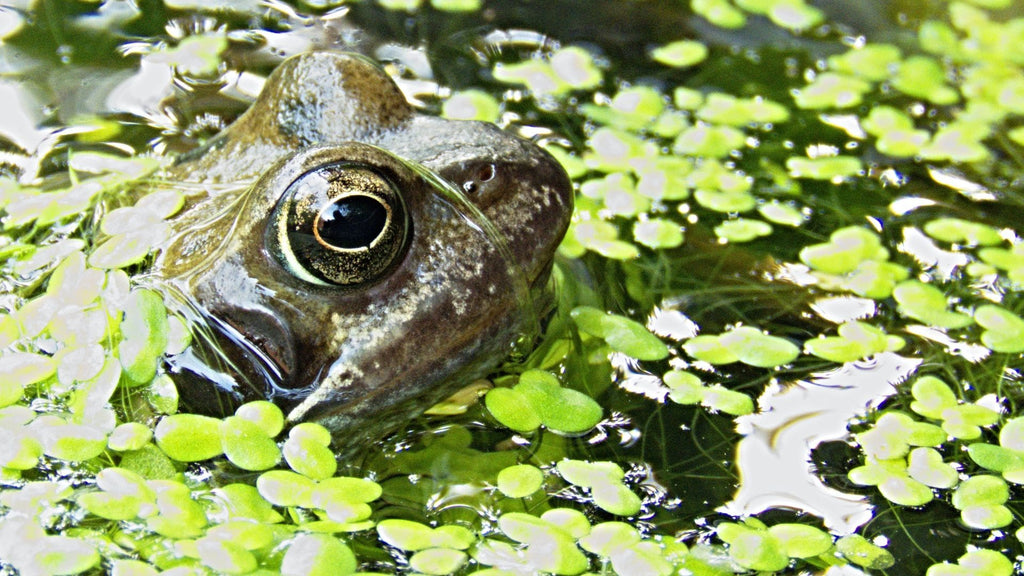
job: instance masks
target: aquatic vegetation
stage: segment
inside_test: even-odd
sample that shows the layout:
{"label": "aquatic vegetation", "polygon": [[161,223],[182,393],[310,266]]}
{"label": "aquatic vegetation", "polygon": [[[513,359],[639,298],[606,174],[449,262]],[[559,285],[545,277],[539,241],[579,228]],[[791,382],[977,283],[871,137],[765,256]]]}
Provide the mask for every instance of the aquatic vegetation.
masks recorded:
{"label": "aquatic vegetation", "polygon": [[[67,181],[40,187],[33,176],[0,179],[6,297],[0,323],[0,426],[3,430],[0,559],[15,570],[39,574],[267,573],[578,574],[728,573],[820,570],[839,565],[945,574],[1011,574],[1024,532],[1013,493],[1024,480],[1024,431],[1018,377],[1024,334],[1020,295],[1024,261],[1018,223],[995,208],[1016,205],[1024,100],[1019,41],[1023,27],[1000,0],[930,4],[897,30],[911,41],[837,40],[824,12],[802,1],[694,0],[689,7],[716,27],[779,26],[800,47],[781,53],[736,50],[711,40],[677,38],[642,52],[658,81],[628,77],[596,47],[517,40],[475,52],[475,76],[424,99],[445,117],[497,121],[540,137],[577,183],[577,209],[556,270],[559,306],[535,352],[389,440],[380,440],[362,460],[337,459],[327,430],[312,424],[286,425],[280,409],[267,402],[252,402],[221,418],[179,412],[175,382],[164,361],[188,351],[193,334],[142,274],[170,218],[181,209],[190,194],[156,181],[163,160],[79,151],[67,154]],[[898,352],[912,359],[909,379],[859,408],[837,456],[816,472],[889,508],[851,535],[829,534],[813,517],[713,515],[713,483],[729,487],[733,417],[771,416],[756,400],[764,391],[844,366],[854,369]],[[145,64],[167,66],[167,79],[213,81],[225,68],[220,54],[240,38],[219,29],[152,43]],[[459,12],[469,17],[480,2],[381,2],[374,10]],[[733,85],[720,70],[750,58],[778,77]],[[924,532],[937,524],[945,535],[963,528],[979,535],[935,551]],[[60,137],[94,144],[109,124]],[[826,56],[798,43],[835,42]],[[683,437],[697,449],[664,448]],[[714,452],[708,437],[721,437],[725,452]]]}

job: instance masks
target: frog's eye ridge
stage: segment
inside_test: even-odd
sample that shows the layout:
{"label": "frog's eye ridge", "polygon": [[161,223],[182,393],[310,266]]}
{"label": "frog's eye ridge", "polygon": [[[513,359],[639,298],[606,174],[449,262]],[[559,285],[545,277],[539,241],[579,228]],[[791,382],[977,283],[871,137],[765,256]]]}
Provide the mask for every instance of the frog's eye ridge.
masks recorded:
{"label": "frog's eye ridge", "polygon": [[397,260],[403,249],[408,231],[408,220],[402,198],[392,181],[370,166],[340,162],[320,166],[301,175],[287,187],[272,215],[270,228],[272,252],[292,274],[311,283],[346,286],[370,282],[380,277]]}

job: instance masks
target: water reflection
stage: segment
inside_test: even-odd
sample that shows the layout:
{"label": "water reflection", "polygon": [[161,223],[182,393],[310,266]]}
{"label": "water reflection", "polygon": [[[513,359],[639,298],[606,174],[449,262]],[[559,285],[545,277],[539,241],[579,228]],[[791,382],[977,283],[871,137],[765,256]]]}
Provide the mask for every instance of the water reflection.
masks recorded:
{"label": "water reflection", "polygon": [[922,361],[889,353],[882,353],[869,360],[849,363],[836,370],[816,375],[809,381],[800,381],[788,386],[771,385],[759,399],[760,413],[737,418],[737,431],[744,436],[738,444],[736,462],[740,478],[739,487],[733,499],[718,510],[736,516],[757,514],[772,508],[793,509],[820,517],[829,529],[842,534],[851,533],[872,518],[872,507],[862,496],[844,493],[825,486],[812,470],[811,451],[823,442],[843,439],[848,435],[847,422],[896,392],[895,385],[907,379]]}

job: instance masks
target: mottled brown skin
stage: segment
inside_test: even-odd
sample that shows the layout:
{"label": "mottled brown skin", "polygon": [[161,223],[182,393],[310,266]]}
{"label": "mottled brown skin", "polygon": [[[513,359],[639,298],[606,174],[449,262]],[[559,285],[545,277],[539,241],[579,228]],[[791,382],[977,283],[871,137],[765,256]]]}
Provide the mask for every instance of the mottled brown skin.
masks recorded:
{"label": "mottled brown skin", "polygon": [[[211,328],[236,374],[237,389],[224,391],[235,401],[266,397],[283,404],[291,421],[316,420],[337,431],[392,425],[431,405],[505,357],[517,335],[543,311],[530,297],[542,293],[554,253],[567,227],[572,208],[571,184],[557,162],[536,146],[485,123],[452,121],[415,114],[393,82],[375,64],[355,54],[311,53],[288,59],[272,74],[256,104],[208,146],[180,163],[172,171],[172,179],[201,183],[248,183],[235,186],[213,186],[173,222],[178,234],[166,245],[155,270],[163,285]],[[267,230],[281,194],[291,182],[317,165],[339,160],[368,165],[394,182],[404,201],[411,228],[402,254],[380,277],[365,283],[341,287],[315,285],[289,272],[274,251]],[[481,232],[481,219],[466,215],[467,209],[417,164],[459,189],[472,190],[467,196],[494,228]],[[192,382],[183,393],[201,404],[211,397]]]}

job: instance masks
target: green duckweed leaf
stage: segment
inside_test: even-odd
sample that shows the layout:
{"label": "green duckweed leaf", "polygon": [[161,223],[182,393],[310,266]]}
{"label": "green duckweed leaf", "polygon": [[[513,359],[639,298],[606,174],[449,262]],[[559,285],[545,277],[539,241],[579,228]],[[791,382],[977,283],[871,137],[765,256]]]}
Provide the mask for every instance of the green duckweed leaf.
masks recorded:
{"label": "green duckweed leaf", "polygon": [[891,346],[886,334],[881,329],[859,321],[852,321],[842,324],[838,329],[839,337],[821,337],[808,340],[804,344],[804,348],[807,353],[836,362],[850,362],[885,351]]}
{"label": "green duckweed leaf", "polygon": [[1011,576],[1014,571],[1013,563],[1000,553],[993,550],[980,549],[971,551],[960,557],[957,564],[941,563],[932,565],[926,572],[926,576],[966,576],[978,574],[984,574],[988,576]]}
{"label": "green duckweed leaf", "polygon": [[870,134],[877,137],[881,137],[892,131],[901,130],[910,130],[914,128],[914,123],[910,116],[898,109],[887,106],[875,106],[871,110],[866,118],[861,121],[861,125],[864,130]]}
{"label": "green duckweed leaf", "polygon": [[167,313],[162,297],[154,291],[143,289],[133,290],[128,296],[124,306],[125,313],[121,325],[123,339],[118,347],[119,356],[126,375],[130,381],[138,385],[148,383],[152,380],[156,373],[157,364],[166,347],[168,330]]}
{"label": "green duckweed leaf", "polygon": [[673,102],[676,108],[683,110],[695,110],[701,106],[704,101],[704,94],[698,90],[693,89],[682,86],[674,88],[673,95]]}
{"label": "green duckweed leaf", "polygon": [[770,235],[773,229],[771,225],[763,221],[743,218],[737,218],[730,220],[726,220],[714,228],[714,232],[718,238],[735,243],[749,242],[758,238]]}
{"label": "green duckweed leaf", "polygon": [[314,422],[303,422],[292,427],[289,431],[288,438],[300,441],[307,441],[325,447],[329,447],[332,440],[331,432],[322,425]]}
{"label": "green duckweed leaf", "polygon": [[285,422],[282,410],[270,401],[253,401],[242,405],[235,411],[235,416],[239,417],[252,422],[260,428],[267,437],[274,438],[282,431]]}
{"label": "green duckweed leaf", "polygon": [[207,523],[207,519],[202,506],[191,498],[191,493],[188,487],[177,481],[150,481],[150,486],[157,492],[156,505],[159,512],[146,519],[147,527],[161,535],[171,538],[179,539],[184,538],[196,538],[202,535]]}
{"label": "green duckweed leaf", "polygon": [[888,256],[877,235],[862,227],[852,226],[839,229],[832,233],[828,242],[809,246],[800,251],[800,260],[812,268],[830,274],[842,274],[853,272],[864,260],[875,259],[884,259]]}
{"label": "green duckweed leaf", "polygon": [[446,575],[454,573],[465,564],[468,558],[465,552],[444,548],[433,548],[417,552],[410,558],[410,565],[420,573],[431,575]]}
{"label": "green duckweed leaf", "polygon": [[38,439],[42,445],[44,454],[58,459],[70,461],[84,461],[93,459],[103,453],[107,444],[107,432],[90,425],[60,422],[59,419],[38,427]]}
{"label": "green duckweed leaf", "polygon": [[801,157],[791,157],[787,159],[786,166],[791,176],[795,178],[807,178],[817,180],[834,180],[855,176],[861,173],[862,168],[860,159],[852,156],[824,156],[815,158]]}
{"label": "green duckweed leaf", "polygon": [[381,540],[391,545],[406,551],[415,551],[424,550],[435,546],[434,529],[421,523],[402,519],[388,519],[380,521],[377,525],[376,529]]}
{"label": "green duckweed leaf", "polygon": [[986,505],[970,507],[961,510],[961,521],[968,527],[979,530],[991,530],[1005,527],[1011,524],[1014,519],[1013,513],[1005,505]]}
{"label": "green duckweed leaf", "polygon": [[505,468],[497,475],[497,488],[504,495],[511,498],[523,498],[536,492],[542,487],[544,478],[542,471],[534,466],[525,464]]}
{"label": "green duckweed leaf", "polygon": [[596,506],[607,512],[620,516],[632,516],[640,512],[642,504],[641,498],[626,486],[620,483],[598,483],[591,487],[591,492]]}
{"label": "green duckweed leaf", "polygon": [[998,476],[986,475],[975,475],[961,482],[952,495],[951,502],[956,509],[961,510],[978,506],[1002,505],[1009,499],[1009,488],[1006,482]]}
{"label": "green duckweed leaf", "polygon": [[729,523],[722,523],[717,528],[718,536],[729,545],[728,551],[731,558],[742,567],[752,570],[771,572],[782,570],[789,564],[789,558],[778,539],[766,530],[755,530],[741,524]]}
{"label": "green duckweed leaf", "polygon": [[108,439],[108,447],[113,450],[118,451],[138,450],[148,444],[153,437],[153,432],[149,427],[137,422],[130,422],[117,426],[111,433]]}
{"label": "green duckweed leaf", "polygon": [[[337,470],[338,462],[335,454],[329,447],[329,439],[327,446],[319,439],[303,435],[290,434],[281,451],[290,468],[297,472],[315,480],[322,480],[332,477]],[[272,442],[264,436],[268,441]]]}
{"label": "green duckweed leaf", "polygon": [[979,442],[974,442],[967,447],[968,454],[973,461],[984,468],[995,472],[1014,471],[1024,469],[1024,456],[1016,451],[1005,447]]}
{"label": "green duckweed leaf", "polygon": [[980,437],[981,433],[980,428],[992,426],[999,421],[999,412],[977,404],[969,403],[955,406],[945,409],[942,414],[943,421],[942,428],[952,436],[962,439],[974,439]]}
{"label": "green duckweed leaf", "polygon": [[677,370],[673,370],[664,374],[663,379],[666,386],[670,389],[669,398],[675,402],[681,404],[695,404],[701,402],[706,393],[706,389],[698,376],[689,372]]}
{"label": "green duckweed leaf", "polygon": [[741,131],[733,127],[699,124],[688,128],[682,131],[675,140],[673,147],[674,152],[681,155],[715,158],[726,158],[734,151],[745,147],[746,135]]}
{"label": "green duckweed leaf", "polygon": [[985,131],[980,131],[978,126],[966,126],[952,123],[934,132],[931,141],[921,148],[920,155],[926,159],[934,161],[977,162],[984,160],[989,157],[989,151],[981,142],[985,135]]}
{"label": "green duckweed leaf", "polygon": [[517,432],[530,432],[537,429],[541,424],[541,419],[539,414],[535,409],[527,396],[513,389],[499,387],[489,391],[484,399],[485,406],[492,416],[503,425]]}
{"label": "green duckweed leaf", "polygon": [[991,304],[979,306],[975,311],[974,318],[979,325],[986,329],[981,338],[983,344],[995,352],[1010,353],[1016,353],[1024,351],[1024,321],[1018,316],[999,306]]}
{"label": "green duckweed leaf", "polygon": [[722,192],[711,190],[699,189],[694,192],[695,198],[700,205],[711,210],[723,213],[738,213],[747,212],[755,208],[758,200],[752,195],[744,192]]}
{"label": "green duckweed leaf", "polygon": [[739,361],[739,358],[733,350],[723,344],[718,336],[704,335],[700,335],[688,340],[683,346],[684,351],[690,356],[698,360],[710,363],[715,365],[728,364]]}
{"label": "green duckweed leaf", "polygon": [[927,447],[917,447],[909,453],[907,471],[911,478],[929,487],[948,489],[956,485],[958,481],[958,474],[956,469],[944,462],[941,455],[937,450]]}
{"label": "green duckweed leaf", "polygon": [[584,162],[589,168],[606,173],[612,173],[630,169],[637,159],[650,158],[657,156],[657,149],[653,142],[648,142],[629,132],[611,127],[602,127],[595,130],[588,141],[588,150],[584,155]]}
{"label": "green duckweed leaf", "polygon": [[556,95],[571,91],[571,86],[558,77],[552,68],[550,63],[538,60],[528,60],[518,63],[498,63],[493,70],[493,78],[501,83],[525,85],[528,90],[535,94],[549,94]]}
{"label": "green duckweed leaf", "polygon": [[952,27],[944,22],[934,20],[930,20],[922,23],[918,30],[918,43],[924,51],[939,55],[954,56],[958,56],[960,51],[959,39]]}
{"label": "green duckweed leaf", "polygon": [[683,244],[684,239],[682,226],[669,220],[654,218],[635,222],[633,230],[634,238],[637,242],[654,250],[661,249],[675,248]]}
{"label": "green duckweed leaf", "polygon": [[[257,488],[248,484],[234,483],[213,489],[213,493],[223,505],[230,518],[250,520],[262,524],[273,524],[283,521],[282,516],[273,509],[271,503],[261,495]],[[304,487],[308,493],[310,489],[308,485]]]}
{"label": "green duckweed leaf", "polygon": [[706,388],[701,398],[701,404],[710,409],[736,416],[750,414],[754,412],[754,404],[752,399],[746,394],[742,392],[727,389],[719,385],[714,385]]}
{"label": "green duckweed leaf", "polygon": [[311,492],[311,500],[315,506],[325,508],[324,504],[334,500],[343,500],[348,502],[367,503],[378,499],[382,493],[382,487],[375,482],[366,479],[353,477],[337,476],[320,481]]}
{"label": "green duckweed leaf", "polygon": [[836,542],[836,549],[848,560],[856,565],[875,570],[883,570],[894,565],[895,560],[890,552],[873,544],[861,535],[855,534],[840,538]]}
{"label": "green duckweed leaf", "polygon": [[200,561],[206,566],[218,572],[229,574],[246,574],[256,569],[257,561],[254,555],[236,542],[210,537],[198,538],[195,544],[198,552]]}
{"label": "green duckweed leaf", "polygon": [[577,510],[570,508],[553,508],[546,511],[541,515],[541,519],[559,528],[570,535],[573,538],[579,539],[590,533],[592,528],[590,523],[585,514]]}
{"label": "green duckweed leaf", "polygon": [[281,451],[271,437],[267,436],[265,429],[251,420],[238,416],[231,416],[223,420],[220,427],[220,433],[223,452],[230,462],[244,470],[257,471],[267,470],[277,465],[281,458]]}
{"label": "green duckweed leaf", "polygon": [[806,218],[802,211],[798,208],[794,206],[776,201],[772,201],[758,207],[758,212],[767,220],[773,223],[795,227],[801,226],[805,222]]}
{"label": "green duckweed leaf", "polygon": [[932,491],[927,485],[906,475],[890,475],[878,485],[879,492],[889,501],[904,506],[914,507],[926,504],[934,498]]}
{"label": "green duckweed leaf", "polygon": [[480,9],[483,0],[431,0],[431,5],[438,10],[446,12],[472,12]]}
{"label": "green duckweed leaf", "polygon": [[321,534],[301,534],[294,539],[288,547],[282,559],[280,572],[285,576],[342,576],[355,573],[358,566],[355,556],[348,546],[333,536]]}
{"label": "green duckweed leaf", "polygon": [[192,462],[210,459],[223,453],[221,438],[221,420],[196,414],[176,414],[162,418],[154,430],[154,437],[160,449],[172,459],[182,462]]}
{"label": "green duckweed leaf", "polygon": [[603,522],[593,527],[587,535],[579,539],[580,546],[585,550],[603,557],[609,557],[617,552],[641,542],[641,536],[633,526],[623,522]]}
{"label": "green duckweed leaf", "polygon": [[877,82],[888,78],[890,69],[895,67],[902,57],[900,49],[890,44],[882,44],[868,43],[859,48],[855,48],[839,55],[830,56],[827,61],[830,69],[842,73],[861,77],[866,80]]}
{"label": "green duckweed leaf", "polygon": [[792,558],[810,558],[828,552],[832,546],[832,539],[829,534],[815,527],[806,524],[784,523],[771,526],[767,531],[775,537],[782,547],[786,555]]}
{"label": "green duckweed leaf", "polygon": [[498,518],[498,526],[504,534],[513,540],[527,544],[523,555],[529,566],[534,572],[548,572],[568,575],[579,574],[585,571],[589,565],[588,559],[577,547],[571,536],[556,526],[532,515],[521,513],[507,513]]}
{"label": "green duckweed leaf", "polygon": [[789,110],[780,104],[761,97],[757,97],[746,99],[737,98],[731,95],[720,93],[711,93],[697,112],[697,117],[712,124],[721,124],[739,127],[754,123],[769,124],[787,121],[789,117]]}
{"label": "green duckweed leaf", "polygon": [[749,365],[764,368],[772,368],[790,363],[800,355],[800,348],[784,338],[769,335],[758,329],[751,327],[741,326],[719,336],[720,343],[727,348],[737,357],[739,361]]}
{"label": "green duckweed leaf", "polygon": [[0,444],[0,467],[13,470],[30,470],[36,467],[43,452],[43,445],[38,439],[31,435],[28,430],[20,427],[18,429],[4,428],[6,441]]}
{"label": "green duckweed leaf", "polygon": [[973,323],[972,317],[966,314],[948,311],[947,299],[945,294],[933,285],[924,283],[917,280],[906,280],[895,286],[893,290],[893,296],[899,305],[900,312],[906,316],[933,326],[950,329],[962,328]]}
{"label": "green duckweed leaf", "polygon": [[691,9],[697,14],[702,16],[713,24],[719,27],[731,29],[742,28],[746,23],[746,15],[726,0],[693,0],[691,3]]}
{"label": "green duckweed leaf", "polygon": [[139,515],[143,503],[139,497],[131,495],[120,495],[103,492],[87,492],[79,495],[76,500],[79,505],[87,510],[93,515],[110,520],[130,520]]}
{"label": "green duckweed leaf", "polygon": [[657,360],[668,356],[667,346],[641,324],[623,316],[605,313],[592,307],[581,306],[572,310],[571,315],[581,329],[589,334],[603,339],[615,350],[635,358],[643,360]]}
{"label": "green duckweed leaf", "polygon": [[8,406],[22,398],[25,388],[49,378],[56,372],[56,362],[50,357],[38,354],[23,352],[8,352],[0,355],[0,407]]}
{"label": "green duckweed leaf", "polygon": [[956,406],[957,402],[956,396],[946,383],[935,377],[926,375],[917,379],[912,387],[911,392],[915,400],[910,406],[913,411],[928,418],[941,419],[944,410]]}
{"label": "green duckweed leaf", "polygon": [[934,104],[941,105],[953,104],[959,100],[959,93],[945,82],[945,72],[939,62],[930,57],[917,55],[908,57],[896,65],[897,70],[891,81],[892,86],[907,95],[927,100]]}
{"label": "green duckweed leaf", "polygon": [[172,414],[177,413],[179,397],[176,386],[171,378],[165,374],[161,374],[156,376],[146,391],[146,399],[154,409],[161,414]]}
{"label": "green duckweed leaf", "polygon": [[1002,241],[999,231],[993,227],[958,218],[946,217],[929,220],[922,228],[931,237],[944,242],[986,246],[999,245]]}
{"label": "green duckweed leaf", "polygon": [[808,86],[799,90],[794,97],[796,105],[800,108],[807,109],[846,108],[859,105],[864,94],[871,90],[871,84],[860,79],[842,74],[827,72],[817,76]]}
{"label": "green duckweed leaf", "polygon": [[101,559],[95,544],[82,539],[59,535],[55,536],[48,535],[39,540],[34,548],[30,566],[26,566],[22,573],[31,573],[61,575],[79,574],[87,571],[97,566]]}
{"label": "green duckweed leaf", "polygon": [[111,561],[111,576],[157,576],[159,573],[156,568],[145,562],[137,560],[131,560],[120,559]]}
{"label": "green duckweed leaf", "polygon": [[701,42],[690,40],[680,40],[652,49],[649,56],[657,62],[675,68],[689,67],[704,61],[708,55],[708,48]]}
{"label": "green duckweed leaf", "polygon": [[563,459],[556,463],[556,467],[560,475],[569,482],[578,486],[591,487],[597,484],[608,483],[620,483],[625,476],[621,467],[614,463],[605,461],[591,462],[568,459]]}
{"label": "green duckweed leaf", "polygon": [[556,51],[551,55],[550,62],[551,67],[558,77],[574,89],[585,90],[595,88],[600,85],[603,79],[603,75],[597,66],[591,54],[582,48],[574,46],[569,46]]}
{"label": "green duckweed leaf", "polygon": [[1007,420],[1003,425],[999,434],[1000,445],[1007,449],[1019,452],[1024,452],[1024,417],[1017,417]]}
{"label": "green duckweed leaf", "polygon": [[[564,253],[567,249],[570,256],[579,257],[587,248],[607,258],[618,260],[629,260],[639,256],[639,250],[631,243],[618,240],[618,229],[612,224],[602,220],[585,220],[571,223],[567,237],[560,247]],[[578,249],[570,248],[573,243],[578,244]]]}
{"label": "green duckweed leaf", "polygon": [[825,19],[825,14],[818,8],[807,4],[800,0],[790,0],[788,1],[772,3],[768,15],[771,21],[780,27],[797,32],[809,29],[822,23]]}
{"label": "green duckweed leaf", "polygon": [[207,536],[218,540],[234,542],[246,550],[257,550],[271,546],[274,542],[275,534],[274,529],[265,524],[246,519],[234,519],[211,527],[207,532]]}
{"label": "green duckweed leaf", "polygon": [[316,483],[308,477],[291,471],[283,470],[271,470],[262,474],[257,478],[256,487],[260,495],[267,501],[277,506],[288,507],[300,506],[305,507],[310,506],[312,492]]}

